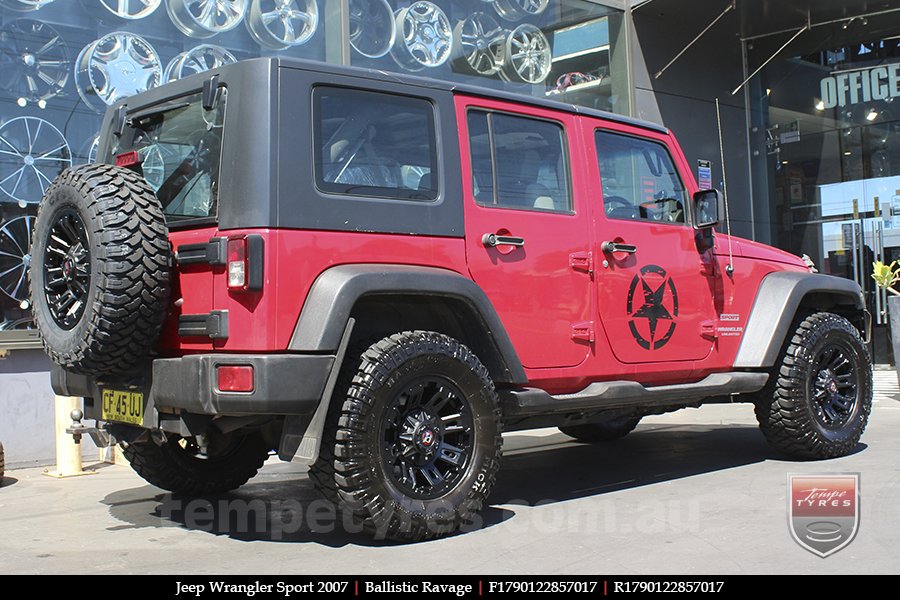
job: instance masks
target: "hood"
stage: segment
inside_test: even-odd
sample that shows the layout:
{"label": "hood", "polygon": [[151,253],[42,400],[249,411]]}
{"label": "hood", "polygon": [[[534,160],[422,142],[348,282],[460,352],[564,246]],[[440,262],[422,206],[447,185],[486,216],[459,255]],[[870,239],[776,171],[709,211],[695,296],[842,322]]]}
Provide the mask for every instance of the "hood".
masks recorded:
{"label": "hood", "polygon": [[[805,269],[808,267],[801,258],[788,252],[757,242],[732,236],[733,254],[745,258],[781,263]],[[717,235],[715,251],[718,255],[728,255],[728,237],[724,235]]]}

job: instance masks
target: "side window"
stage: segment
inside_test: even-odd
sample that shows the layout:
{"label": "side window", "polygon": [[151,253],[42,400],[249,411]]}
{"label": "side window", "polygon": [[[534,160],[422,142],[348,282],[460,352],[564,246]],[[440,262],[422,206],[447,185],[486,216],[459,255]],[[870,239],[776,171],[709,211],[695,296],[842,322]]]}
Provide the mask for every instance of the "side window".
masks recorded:
{"label": "side window", "polygon": [[685,224],[687,220],[685,209],[687,202],[687,194],[666,147],[658,142],[602,131],[596,131],[596,142],[605,213],[610,219],[642,220]]}
{"label": "side window", "polygon": [[472,110],[467,115],[472,166],[473,187],[476,200],[480,205],[561,212],[572,212],[572,202],[569,187],[567,159],[563,128],[557,123],[505,114]]}
{"label": "side window", "polygon": [[433,108],[430,102],[420,99],[351,89],[319,87],[314,92],[314,140],[316,159],[315,168],[318,187],[325,192],[416,201],[430,201],[437,198],[437,158]]}

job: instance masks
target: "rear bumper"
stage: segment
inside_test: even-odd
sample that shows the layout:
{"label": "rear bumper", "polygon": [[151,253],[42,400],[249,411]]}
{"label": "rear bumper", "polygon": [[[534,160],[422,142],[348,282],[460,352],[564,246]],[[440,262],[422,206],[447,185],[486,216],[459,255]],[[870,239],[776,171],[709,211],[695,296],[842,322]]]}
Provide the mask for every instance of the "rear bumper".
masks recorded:
{"label": "rear bumper", "polygon": [[[334,363],[334,355],[265,355],[203,354],[176,358],[156,359],[142,374],[128,378],[98,378],[72,373],[55,366],[51,373],[51,381],[54,392],[61,395],[85,397],[85,417],[99,419],[100,403],[89,400],[101,398],[101,389],[131,389],[143,392],[145,398],[144,427],[156,427],[158,422],[157,412],[170,412],[174,409],[205,415],[310,415],[315,411],[322,397],[325,385]],[[254,370],[254,390],[250,392],[224,392],[217,388],[217,367],[225,365],[251,365]]]}

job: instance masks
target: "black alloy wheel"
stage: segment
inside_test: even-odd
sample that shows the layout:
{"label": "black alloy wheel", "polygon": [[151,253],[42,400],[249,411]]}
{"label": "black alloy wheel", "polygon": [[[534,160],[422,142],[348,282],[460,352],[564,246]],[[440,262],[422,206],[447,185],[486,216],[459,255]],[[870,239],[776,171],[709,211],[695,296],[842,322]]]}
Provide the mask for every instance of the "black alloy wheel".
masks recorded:
{"label": "black alloy wheel", "polygon": [[464,476],[470,460],[474,440],[472,411],[463,393],[450,380],[434,377],[424,377],[411,382],[388,403],[382,419],[382,457],[385,469],[394,485],[410,497],[420,499],[435,499],[454,488]]}
{"label": "black alloy wheel", "polygon": [[844,426],[854,413],[854,409],[859,399],[859,383],[857,375],[861,368],[857,361],[858,354],[844,344],[839,342],[828,344],[818,352],[814,364],[814,377],[811,382],[811,396],[814,401],[815,414],[819,422],[828,429],[838,429]]}
{"label": "black alloy wheel", "polygon": [[84,224],[80,216],[73,210],[65,210],[58,213],[51,227],[43,262],[45,299],[53,320],[63,329],[70,330],[78,323],[84,312],[89,292],[90,282],[90,253]]}

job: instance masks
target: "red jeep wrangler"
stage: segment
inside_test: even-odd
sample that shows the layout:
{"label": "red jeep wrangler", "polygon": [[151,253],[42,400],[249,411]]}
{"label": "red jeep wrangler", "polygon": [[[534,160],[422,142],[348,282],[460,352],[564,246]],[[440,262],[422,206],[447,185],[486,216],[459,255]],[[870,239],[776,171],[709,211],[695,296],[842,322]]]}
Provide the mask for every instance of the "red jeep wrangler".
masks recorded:
{"label": "red jeep wrangler", "polygon": [[421,539],[455,531],[482,507],[499,470],[502,431],[552,426],[583,442],[623,437],[645,416],[709,402],[753,401],[764,436],[781,452],[803,459],[844,456],[856,447],[870,413],[872,390],[864,300],[855,282],[818,274],[800,258],[757,243],[713,233],[722,213],[717,191],[699,191],[673,135],[663,127],[593,110],[430,80],[272,57],[223,67],[122,100],[105,115],[97,163],[63,172],[47,191],[36,219],[31,276],[35,319],[54,367],[52,385],[59,394],[82,396],[98,443],[120,443],[135,470],[149,483],[183,495],[206,495],[234,489],[255,475],[273,448],[283,460],[309,461],[311,478],[323,494],[369,528],[394,538]]}

